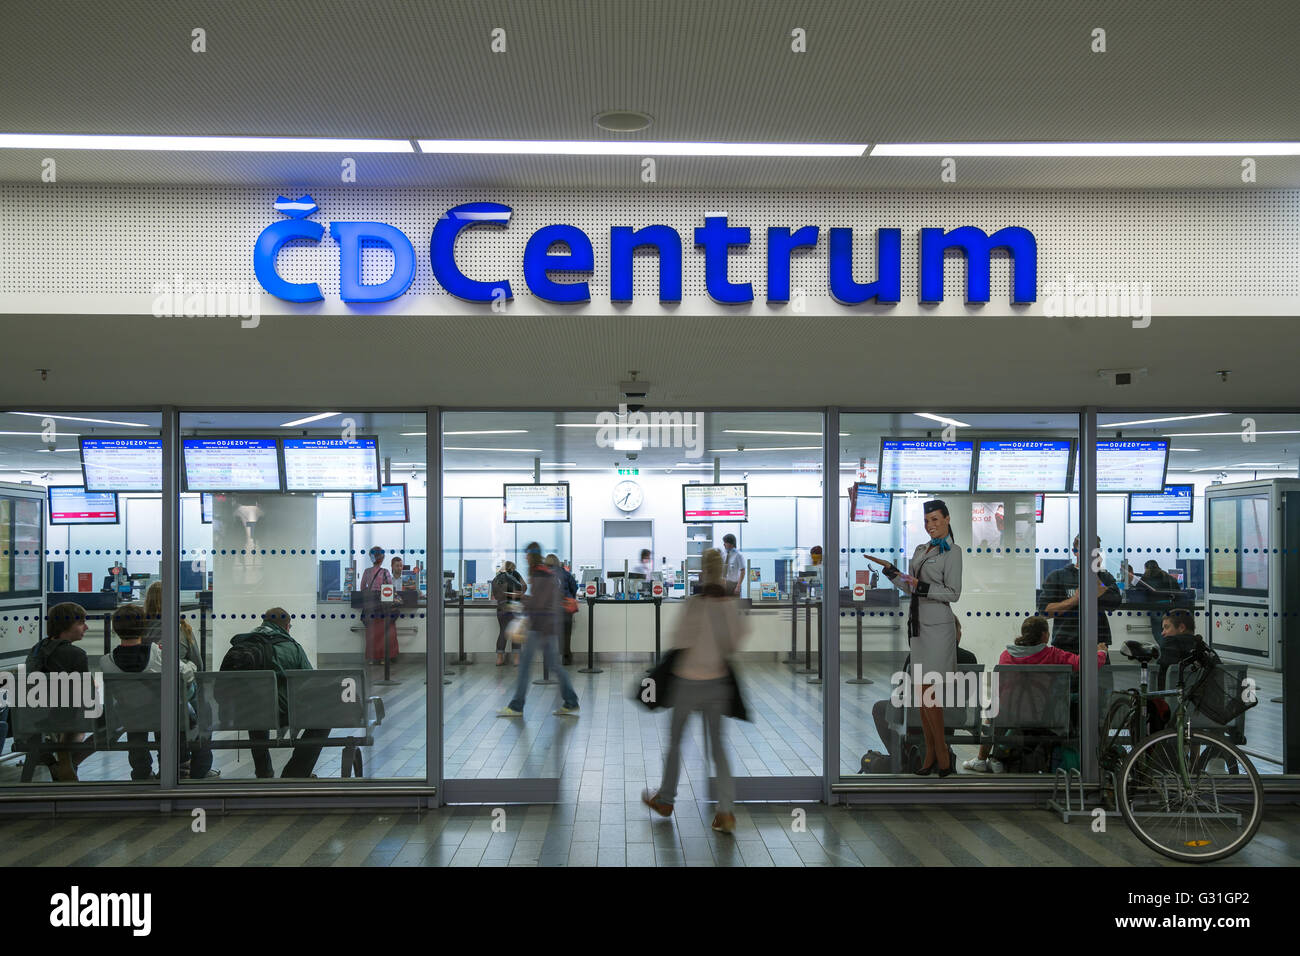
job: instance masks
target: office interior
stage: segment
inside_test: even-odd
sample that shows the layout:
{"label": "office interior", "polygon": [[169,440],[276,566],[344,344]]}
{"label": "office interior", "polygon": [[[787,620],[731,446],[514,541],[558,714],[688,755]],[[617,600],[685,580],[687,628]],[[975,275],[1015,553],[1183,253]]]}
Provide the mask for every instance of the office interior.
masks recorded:
{"label": "office interior", "polygon": [[[605,771],[600,786],[637,787],[658,771],[637,741],[666,734],[666,716],[640,709],[629,691],[671,640],[675,623],[698,578],[700,554],[732,533],[745,563],[740,596],[749,633],[735,660],[753,719],[734,723],[727,745],[744,796],[937,783],[909,773],[907,746],[917,735],[906,714],[889,713],[899,759],[889,773],[860,773],[864,753],[890,750],[874,712],[907,658],[906,604],[866,555],[903,563],[925,539],[922,502],[943,498],[964,563],[964,588],[954,610],[983,686],[1037,602],[1044,577],[1071,561],[1070,546],[1080,527],[1080,492],[1071,484],[986,492],[973,469],[966,487],[881,491],[888,442],[1064,442],[1078,455],[1081,415],[1095,414],[1097,441],[1166,442],[1163,485],[1190,485],[1190,514],[1134,516],[1131,495],[1102,489],[1115,476],[1099,470],[1096,495],[1097,559],[1122,593],[1105,617],[1114,643],[1100,680],[1102,694],[1136,685],[1137,669],[1113,652],[1125,640],[1151,641],[1167,608],[1185,607],[1222,658],[1251,681],[1259,703],[1224,732],[1249,752],[1263,776],[1287,774],[1282,656],[1295,607],[1295,539],[1280,518],[1296,514],[1300,412],[1218,410],[835,411],[836,433],[827,437],[828,410],[667,410],[664,418],[610,418],[595,410],[180,411],[167,444],[178,444],[176,493],[122,488],[112,522],[51,524],[50,489],[82,486],[85,439],[164,437],[163,411],[21,409],[0,414],[0,521],[9,537],[0,574],[0,669],[15,669],[35,642],[49,606],[70,599],[86,608],[89,628],[83,641],[92,669],[114,644],[106,618],[162,580],[174,589],[177,611],[198,638],[207,671],[218,671],[232,637],[254,628],[267,608],[282,607],[314,668],[356,674],[362,685],[363,721],[349,733],[360,746],[325,748],[307,785],[323,789],[406,783],[440,786],[446,799],[525,793],[587,798],[582,773],[598,760]],[[584,707],[579,722],[551,716],[553,686],[535,686],[522,723],[495,719],[517,676],[510,659],[496,667],[498,623],[490,582],[507,560],[525,572],[528,542],[557,557],[580,583],[570,670]],[[401,520],[358,521],[353,492],[225,489],[193,490],[183,439],[268,439],[283,458],[285,439],[351,440],[374,438],[377,475],[384,486],[404,485]],[[158,788],[167,780],[132,781],[124,744],[97,750],[80,766],[78,783],[55,784],[38,771],[26,782],[11,737],[0,755],[0,785],[8,792],[48,788]],[[396,637],[397,657],[373,664],[360,585],[376,545],[404,565],[382,610]],[[245,737],[217,728],[213,779],[178,779],[178,787],[275,788],[285,781],[256,779]],[[711,485],[742,486],[744,519],[685,513]],[[981,720],[970,710],[945,715],[958,763],[976,756]],[[529,486],[561,487],[566,520],[538,520],[527,502]],[[1046,784],[1050,774],[960,772],[956,782],[973,789],[1014,781]],[[1101,714],[1069,715],[1077,689],[1066,675],[1055,687],[1065,737]],[[1141,582],[1151,560],[1176,584],[1157,595]],[[165,547],[165,509],[174,509],[178,548]],[[187,727],[162,717],[181,751]],[[829,498],[839,527],[825,534]],[[164,620],[165,642],[175,642],[177,626]]]}

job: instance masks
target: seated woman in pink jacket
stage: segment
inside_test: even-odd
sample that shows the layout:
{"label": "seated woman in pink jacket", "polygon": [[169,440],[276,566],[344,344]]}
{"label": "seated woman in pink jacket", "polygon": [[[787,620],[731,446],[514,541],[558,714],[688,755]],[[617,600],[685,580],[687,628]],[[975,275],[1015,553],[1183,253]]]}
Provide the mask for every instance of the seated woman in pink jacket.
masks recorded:
{"label": "seated woman in pink jacket", "polygon": [[[999,658],[999,665],[1069,665],[1076,674],[1080,667],[1080,655],[1064,650],[1048,643],[1050,632],[1047,617],[1031,616],[1022,623],[1020,636],[1002,652]],[[964,762],[963,769],[974,772],[1002,772],[1002,764],[990,758],[991,744],[981,744],[978,757]],[[1097,643],[1097,661],[1099,666],[1104,665],[1107,659],[1107,647],[1105,643]]]}

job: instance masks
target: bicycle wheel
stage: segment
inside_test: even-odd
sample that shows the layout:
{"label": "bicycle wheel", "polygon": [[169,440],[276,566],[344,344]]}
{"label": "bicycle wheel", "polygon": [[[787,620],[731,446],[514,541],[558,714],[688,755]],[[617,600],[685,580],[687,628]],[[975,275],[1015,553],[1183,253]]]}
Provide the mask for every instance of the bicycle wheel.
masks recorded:
{"label": "bicycle wheel", "polygon": [[1184,765],[1189,769],[1185,781],[1179,771],[1178,732],[1172,729],[1142,742],[1130,755],[1119,778],[1119,808],[1127,824],[1143,843],[1165,856],[1185,862],[1210,862],[1228,857],[1250,841],[1260,824],[1263,806],[1263,790],[1257,772],[1247,757],[1227,742],[1196,731],[1185,738],[1182,745]]}
{"label": "bicycle wheel", "polygon": [[1103,799],[1108,807],[1115,807],[1117,798],[1109,782],[1108,773],[1118,780],[1132,743],[1136,703],[1129,695],[1123,695],[1113,698],[1104,716],[1099,735],[1099,764],[1103,772]]}

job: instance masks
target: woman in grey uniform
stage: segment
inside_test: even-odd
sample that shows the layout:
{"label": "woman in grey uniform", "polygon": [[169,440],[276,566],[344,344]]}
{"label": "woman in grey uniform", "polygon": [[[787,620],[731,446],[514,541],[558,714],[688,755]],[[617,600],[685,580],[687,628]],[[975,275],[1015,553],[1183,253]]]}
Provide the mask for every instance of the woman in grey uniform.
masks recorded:
{"label": "woman in grey uniform", "polygon": [[944,683],[940,683],[931,694],[938,696],[927,705],[923,685],[944,682],[947,674],[956,672],[957,621],[950,605],[960,599],[962,576],[962,553],[952,534],[948,509],[943,501],[935,499],[924,503],[925,526],[931,540],[918,546],[911,559],[908,574],[888,564],[884,572],[891,582],[911,598],[909,618],[909,642],[913,674],[920,677],[914,691],[918,702],[925,742],[925,753],[918,774],[927,775],[937,768],[938,776],[945,777],[956,770],[945,742],[942,703]]}

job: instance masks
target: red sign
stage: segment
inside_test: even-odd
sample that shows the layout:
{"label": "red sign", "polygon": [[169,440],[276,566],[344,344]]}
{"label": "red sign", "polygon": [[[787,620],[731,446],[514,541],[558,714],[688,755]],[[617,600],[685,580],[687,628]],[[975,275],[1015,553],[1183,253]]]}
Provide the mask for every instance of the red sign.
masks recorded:
{"label": "red sign", "polygon": [[87,572],[78,572],[78,592],[91,592],[93,579],[91,573]]}
{"label": "red sign", "polygon": [[593,599],[597,594],[598,588],[596,583],[592,582],[586,585],[586,596]]}
{"label": "red sign", "polygon": [[392,601],[394,598],[394,587],[390,584],[385,584],[381,586],[380,592],[382,601]]}
{"label": "red sign", "polygon": [[661,598],[664,592],[663,585],[659,581],[652,584],[652,596],[656,598]]}
{"label": "red sign", "polygon": [[856,583],[853,589],[853,600],[860,602],[864,600],[866,589],[865,585],[861,583]]}

